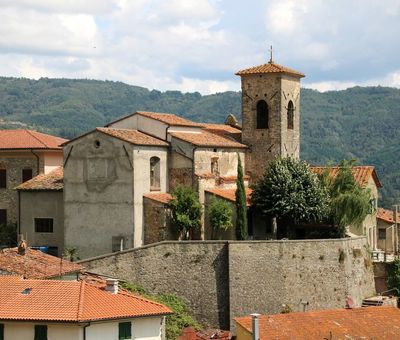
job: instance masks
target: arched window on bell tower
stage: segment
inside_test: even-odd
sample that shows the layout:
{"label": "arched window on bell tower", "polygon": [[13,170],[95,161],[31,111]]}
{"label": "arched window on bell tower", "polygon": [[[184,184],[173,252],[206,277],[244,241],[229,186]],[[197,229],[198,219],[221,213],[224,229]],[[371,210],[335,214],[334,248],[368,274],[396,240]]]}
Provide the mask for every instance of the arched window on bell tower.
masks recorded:
{"label": "arched window on bell tower", "polygon": [[288,104],[287,111],[287,128],[290,129],[294,129],[294,106],[292,101],[290,100]]}
{"label": "arched window on bell tower", "polygon": [[259,100],[257,103],[257,108],[256,106],[257,111],[256,122],[256,128],[259,129],[268,129],[269,121],[269,117],[268,104],[263,100]]}

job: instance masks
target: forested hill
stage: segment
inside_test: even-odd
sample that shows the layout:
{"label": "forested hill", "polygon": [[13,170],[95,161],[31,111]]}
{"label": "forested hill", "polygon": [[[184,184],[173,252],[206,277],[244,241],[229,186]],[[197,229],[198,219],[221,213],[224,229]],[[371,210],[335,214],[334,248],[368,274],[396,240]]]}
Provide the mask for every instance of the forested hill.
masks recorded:
{"label": "forested hill", "polygon": [[[182,93],[178,91],[170,91],[162,92],[129,85],[119,82],[87,80],[52,79],[43,78],[39,80],[8,78],[0,78],[0,128],[32,128],[70,138],[126,114],[139,110],[148,110],[174,113],[193,120],[222,123],[228,113],[233,113],[240,119],[240,92],[227,92],[204,96],[197,93]],[[381,205],[388,207],[395,202],[400,204],[400,90],[386,87],[357,87],[342,91],[335,91],[323,93],[307,89],[302,89],[302,115],[301,158],[315,164],[323,164],[330,160],[336,162],[342,159],[356,158],[362,164],[375,165],[383,184]]]}

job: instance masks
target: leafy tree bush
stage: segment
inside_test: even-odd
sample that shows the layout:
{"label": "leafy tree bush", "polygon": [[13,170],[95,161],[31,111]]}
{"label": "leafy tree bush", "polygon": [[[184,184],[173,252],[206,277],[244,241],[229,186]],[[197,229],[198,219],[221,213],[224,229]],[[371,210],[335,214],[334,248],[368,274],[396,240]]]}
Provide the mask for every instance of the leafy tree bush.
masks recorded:
{"label": "leafy tree bush", "polygon": [[0,225],[0,247],[13,247],[17,246],[17,225],[14,223],[10,223],[5,225]]}
{"label": "leafy tree bush", "polygon": [[388,276],[388,288],[391,289],[397,289],[396,294],[398,297],[400,294],[400,258],[396,258],[392,263],[390,266]]}
{"label": "leafy tree bush", "polygon": [[202,208],[198,198],[195,192],[192,188],[188,187],[178,186],[172,194],[173,199],[170,201],[169,206],[171,210],[172,225],[175,230],[183,235],[184,239],[189,239],[194,230],[199,229],[201,222],[201,218]]}
{"label": "leafy tree bush", "polygon": [[232,216],[233,214],[231,206],[227,201],[221,199],[217,199],[213,198],[210,205],[208,208],[208,213],[211,226],[213,231],[213,236],[217,230],[227,230],[232,227]]}
{"label": "leafy tree bush", "polygon": [[324,219],[327,215],[329,210],[328,206],[329,200],[328,192],[325,186],[323,186],[317,175],[313,174],[306,162],[289,157],[287,158],[277,158],[270,162],[263,176],[258,183],[254,184],[252,196],[252,203],[263,215],[275,217],[288,223],[301,223],[318,222]]}
{"label": "leafy tree bush", "polygon": [[246,195],[243,174],[243,170],[240,157],[238,153],[237,177],[236,184],[235,200],[236,206],[236,236],[237,240],[246,240],[248,236],[247,215]]}
{"label": "leafy tree bush", "polygon": [[177,339],[181,332],[183,328],[190,326],[194,327],[194,328],[199,330],[200,326],[189,314],[185,302],[180,298],[174,295],[168,294],[151,294],[142,287],[133,283],[123,283],[122,286],[123,288],[135,293],[139,294],[146,298],[163,304],[167,306],[172,310],[174,314],[167,316],[166,321],[166,336],[167,340],[173,340]]}
{"label": "leafy tree bush", "polygon": [[371,205],[371,193],[369,189],[361,188],[355,181],[352,171],[352,167],[355,162],[353,161],[342,161],[336,178],[330,178],[328,172],[325,172],[322,176],[322,181],[328,189],[330,196],[330,220],[332,224],[338,226],[340,236],[345,237],[346,227],[352,225],[358,227],[360,227],[368,214],[370,213]]}

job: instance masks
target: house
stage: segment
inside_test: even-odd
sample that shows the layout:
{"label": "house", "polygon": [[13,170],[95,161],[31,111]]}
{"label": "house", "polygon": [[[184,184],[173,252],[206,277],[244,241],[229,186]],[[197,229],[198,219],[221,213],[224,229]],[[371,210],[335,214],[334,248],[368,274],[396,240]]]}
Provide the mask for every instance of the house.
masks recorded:
{"label": "house", "polygon": [[398,229],[396,229],[396,221],[399,226],[400,224],[400,211],[397,216],[397,220],[394,219],[394,212],[383,208],[378,208],[377,213],[377,238],[378,248],[386,253],[395,253],[399,248],[399,237],[397,233],[396,237],[396,231],[398,233]]}
{"label": "house", "polygon": [[81,281],[43,280],[24,279],[13,276],[0,276],[0,339],[8,340],[15,339],[30,339],[43,340],[50,339],[89,340],[102,339],[106,340],[123,339],[163,339],[165,332],[165,316],[171,314],[171,310],[165,306],[132,294],[118,288],[118,281],[112,279],[107,281],[106,289]]}
{"label": "house", "polygon": [[63,191],[63,168],[59,167],[47,173],[41,174],[23,183],[16,187],[20,209],[19,218],[18,234],[23,235],[23,238],[29,242],[30,246],[37,247],[46,247],[49,253],[56,256],[61,256],[64,248],[64,214]]}
{"label": "house", "polygon": [[22,247],[21,246],[13,248],[8,248],[0,250],[0,275],[17,275],[31,279],[77,279],[82,270],[84,269],[82,265],[65,260],[42,252],[42,251],[28,247]]}
{"label": "house", "polygon": [[[377,234],[377,222],[378,200],[378,189],[382,187],[374,166],[352,166],[352,173],[355,181],[361,188],[369,189],[371,194],[370,207],[370,212],[365,219],[361,228],[354,226],[349,226],[348,233],[351,237],[353,235],[360,236],[365,235],[372,250],[378,249]],[[329,167],[312,166],[311,169],[315,174],[321,175],[327,171],[330,178],[335,178],[340,171],[340,167],[335,166]]]}
{"label": "house", "polygon": [[253,340],[251,339],[268,340],[307,339],[312,340],[333,339],[367,339],[394,340],[399,338],[400,330],[400,309],[390,306],[382,306],[378,307],[370,307],[341,309],[286,313],[287,314],[264,315],[254,314],[250,316],[239,317],[235,318],[237,336],[237,340]]}
{"label": "house", "polygon": [[46,174],[62,164],[63,160],[62,150],[60,144],[66,142],[65,139],[45,134],[30,130],[0,130],[0,225],[11,223],[17,223],[18,209],[18,196],[14,188],[24,182],[39,174]]}

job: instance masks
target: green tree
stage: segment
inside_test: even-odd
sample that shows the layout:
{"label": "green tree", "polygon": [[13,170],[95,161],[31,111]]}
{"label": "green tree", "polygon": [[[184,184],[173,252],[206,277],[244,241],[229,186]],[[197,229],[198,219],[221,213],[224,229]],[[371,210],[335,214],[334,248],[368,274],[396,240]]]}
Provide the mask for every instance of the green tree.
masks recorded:
{"label": "green tree", "polygon": [[391,264],[389,268],[388,279],[388,288],[391,289],[396,289],[396,295],[399,296],[400,294],[400,258],[396,258]]}
{"label": "green tree", "polygon": [[266,216],[275,217],[286,224],[291,223],[303,223],[318,222],[326,218],[329,210],[328,205],[329,200],[328,191],[316,175],[312,173],[307,163],[293,158],[277,158],[270,162],[262,178],[253,186],[252,203],[256,209]]}
{"label": "green tree", "polygon": [[341,162],[337,176],[333,178],[329,176],[329,172],[327,170],[322,176],[322,180],[329,192],[330,196],[330,219],[331,223],[339,228],[340,237],[344,237],[346,232],[346,227],[350,226],[361,227],[366,217],[371,211],[371,193],[370,189],[362,188],[356,183],[352,171],[352,167],[355,163],[355,161],[347,161],[345,160]]}
{"label": "green tree", "polygon": [[246,240],[248,236],[247,215],[247,204],[245,188],[243,174],[243,170],[240,157],[238,153],[237,177],[236,184],[235,200],[236,206],[236,236],[237,240]]}
{"label": "green tree", "polygon": [[190,239],[193,231],[199,228],[201,223],[201,218],[202,208],[198,198],[196,194],[192,188],[188,187],[178,186],[172,194],[173,199],[170,201],[169,206],[171,210],[171,216],[173,228],[178,232],[182,234],[185,239]]}
{"label": "green tree", "polygon": [[210,222],[212,229],[212,237],[213,239],[216,231],[223,230],[227,230],[232,227],[232,209],[230,203],[221,199],[217,199],[213,198],[208,208],[208,214]]}
{"label": "green tree", "polygon": [[0,225],[0,247],[13,247],[17,246],[17,225],[14,223],[10,223],[5,225]]}

